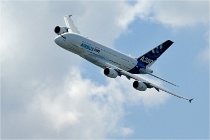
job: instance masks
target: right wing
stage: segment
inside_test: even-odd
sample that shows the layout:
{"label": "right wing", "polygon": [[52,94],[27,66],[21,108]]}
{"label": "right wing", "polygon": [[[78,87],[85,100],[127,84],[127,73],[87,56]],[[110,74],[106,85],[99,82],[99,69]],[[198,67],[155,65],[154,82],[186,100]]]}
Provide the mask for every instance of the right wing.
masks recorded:
{"label": "right wing", "polygon": [[64,18],[65,23],[68,29],[68,32],[71,32],[79,34],[81,33],[79,32],[74,24],[72,19],[71,18],[72,15],[65,15]]}

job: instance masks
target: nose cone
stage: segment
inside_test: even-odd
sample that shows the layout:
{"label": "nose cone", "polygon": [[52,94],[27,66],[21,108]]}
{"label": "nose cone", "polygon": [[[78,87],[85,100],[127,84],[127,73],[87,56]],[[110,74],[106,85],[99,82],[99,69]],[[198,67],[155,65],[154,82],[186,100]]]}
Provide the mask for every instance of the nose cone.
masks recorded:
{"label": "nose cone", "polygon": [[60,46],[63,44],[63,40],[61,36],[57,36],[54,41],[55,41],[56,44]]}

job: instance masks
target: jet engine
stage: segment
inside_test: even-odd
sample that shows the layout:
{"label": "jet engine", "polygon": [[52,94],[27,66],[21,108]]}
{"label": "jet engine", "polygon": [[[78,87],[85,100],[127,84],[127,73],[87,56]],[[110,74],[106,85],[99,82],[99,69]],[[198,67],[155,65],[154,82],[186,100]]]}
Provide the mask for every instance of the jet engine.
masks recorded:
{"label": "jet engine", "polygon": [[134,81],[133,83],[133,87],[137,90],[141,91],[145,91],[147,89],[147,85],[139,81]]}
{"label": "jet engine", "polygon": [[59,35],[63,34],[64,33],[68,32],[68,28],[66,27],[62,27],[56,26],[54,30],[55,33]]}
{"label": "jet engine", "polygon": [[104,74],[108,77],[112,78],[116,78],[118,75],[118,74],[115,70],[110,68],[106,68],[105,70],[104,68]]}

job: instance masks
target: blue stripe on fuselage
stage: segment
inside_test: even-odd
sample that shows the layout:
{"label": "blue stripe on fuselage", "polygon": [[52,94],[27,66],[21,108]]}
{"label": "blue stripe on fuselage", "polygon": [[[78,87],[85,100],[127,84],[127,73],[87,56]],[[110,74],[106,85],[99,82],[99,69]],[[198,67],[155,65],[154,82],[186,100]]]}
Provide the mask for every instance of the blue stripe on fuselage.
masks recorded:
{"label": "blue stripe on fuselage", "polygon": [[142,68],[146,69],[145,65],[140,61],[138,61],[137,65],[135,67],[128,71],[129,72],[133,74],[139,74],[140,72],[140,68]]}

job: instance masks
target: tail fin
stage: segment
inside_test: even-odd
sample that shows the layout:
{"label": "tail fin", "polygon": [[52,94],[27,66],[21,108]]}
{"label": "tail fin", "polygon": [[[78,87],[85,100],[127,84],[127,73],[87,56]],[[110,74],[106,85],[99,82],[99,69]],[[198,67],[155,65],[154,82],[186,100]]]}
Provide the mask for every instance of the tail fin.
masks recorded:
{"label": "tail fin", "polygon": [[158,46],[154,48],[148,52],[138,58],[137,60],[142,62],[146,67],[150,67],[158,58],[159,57],[174,43],[170,40],[168,40]]}

